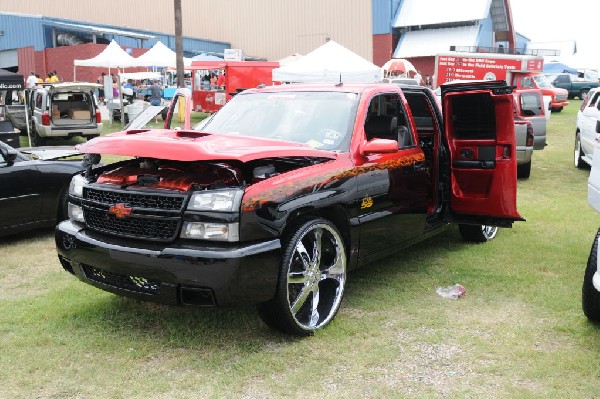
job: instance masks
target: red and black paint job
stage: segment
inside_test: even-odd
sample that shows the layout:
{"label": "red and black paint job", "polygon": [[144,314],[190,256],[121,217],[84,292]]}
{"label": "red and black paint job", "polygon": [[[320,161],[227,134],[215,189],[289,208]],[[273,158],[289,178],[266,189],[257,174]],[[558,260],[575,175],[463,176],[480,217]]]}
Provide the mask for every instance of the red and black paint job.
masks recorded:
{"label": "red and black paint job", "polygon": [[[114,293],[168,304],[220,306],[252,305],[271,300],[276,293],[284,244],[299,222],[314,217],[325,219],[337,227],[347,247],[348,270],[433,235],[450,222],[507,226],[521,218],[516,209],[516,167],[512,102],[511,90],[499,81],[486,84],[447,87],[443,98],[444,118],[433,93],[425,88],[402,88],[389,84],[341,85],[295,85],[261,88],[238,94],[224,110],[246,95],[277,93],[340,92],[355,95],[357,103],[349,122],[349,146],[340,150],[323,150],[304,143],[211,132],[209,123],[205,131],[181,130],[138,130],[121,132],[89,141],[78,149],[85,153],[129,155],[132,159],[98,168],[86,174],[82,197],[70,196],[71,203],[82,208],[86,221],[68,220],[57,226],[55,243],[63,267],[86,283]],[[392,98],[406,119],[407,145],[401,146],[400,139],[368,138],[367,126],[373,102],[382,95]],[[235,188],[243,192],[235,210],[189,210],[193,193],[216,191]],[[229,242],[181,238],[182,225],[197,222],[239,226],[239,237]],[[458,110],[479,103],[483,97],[486,101],[477,112]],[[458,125],[451,115],[475,119]],[[97,225],[91,225],[87,214],[98,213]],[[154,230],[172,228],[173,234],[162,234]],[[411,109],[419,102],[425,104],[413,115]],[[138,220],[129,227],[120,220]],[[488,129],[479,137],[478,125]],[[152,227],[157,218],[162,223]]]}

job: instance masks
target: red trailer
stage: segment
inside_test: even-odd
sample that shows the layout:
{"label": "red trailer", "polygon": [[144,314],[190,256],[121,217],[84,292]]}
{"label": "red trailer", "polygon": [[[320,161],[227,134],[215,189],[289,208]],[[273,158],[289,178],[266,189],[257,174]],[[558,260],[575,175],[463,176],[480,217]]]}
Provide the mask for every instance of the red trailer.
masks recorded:
{"label": "red trailer", "polygon": [[[250,88],[254,88],[261,84],[272,85],[272,69],[280,67],[278,62],[232,61],[192,61],[192,65],[184,69],[192,71],[193,102],[195,111],[212,112],[216,112],[234,95],[243,90]],[[223,73],[225,78],[221,78],[221,84],[211,84],[210,79],[211,74],[217,75],[217,79]]]}

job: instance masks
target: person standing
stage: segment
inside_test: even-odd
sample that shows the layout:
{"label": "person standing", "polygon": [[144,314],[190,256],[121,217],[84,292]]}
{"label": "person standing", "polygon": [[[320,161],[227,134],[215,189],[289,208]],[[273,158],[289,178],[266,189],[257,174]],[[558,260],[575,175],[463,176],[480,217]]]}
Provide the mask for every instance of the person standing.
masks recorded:
{"label": "person standing", "polygon": [[37,78],[34,72],[32,71],[28,77],[26,81],[26,87],[31,89],[35,87],[37,83]]}
{"label": "person standing", "polygon": [[162,97],[162,90],[159,85],[158,86],[157,80],[152,80],[152,84],[149,88],[150,93],[149,100],[149,101],[152,106],[156,106],[161,105]]}

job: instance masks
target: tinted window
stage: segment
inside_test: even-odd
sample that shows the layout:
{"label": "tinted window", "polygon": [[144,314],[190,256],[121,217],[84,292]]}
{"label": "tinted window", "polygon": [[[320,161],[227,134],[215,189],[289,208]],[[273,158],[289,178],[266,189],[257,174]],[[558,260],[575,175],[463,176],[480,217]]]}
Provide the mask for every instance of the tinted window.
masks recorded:
{"label": "tinted window", "polygon": [[453,126],[454,136],[458,139],[494,139],[496,136],[496,126],[494,104],[489,93],[475,93],[471,94],[463,94],[450,97],[450,122]]}
{"label": "tinted window", "polygon": [[541,99],[538,93],[522,93],[520,97],[522,111],[524,116],[536,116],[542,114],[542,108]]}
{"label": "tinted window", "polygon": [[268,139],[283,140],[305,143],[317,149],[348,151],[359,97],[356,93],[332,92],[290,92],[270,92],[238,94],[230,101],[208,122],[202,128],[205,132],[230,135],[242,135]]}

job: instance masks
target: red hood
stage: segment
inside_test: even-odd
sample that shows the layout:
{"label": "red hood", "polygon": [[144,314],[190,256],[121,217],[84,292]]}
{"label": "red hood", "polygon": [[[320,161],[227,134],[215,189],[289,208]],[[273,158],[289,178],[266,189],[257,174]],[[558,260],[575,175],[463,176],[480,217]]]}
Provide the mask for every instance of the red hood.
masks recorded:
{"label": "red hood", "polygon": [[246,136],[220,135],[194,131],[179,131],[156,129],[150,130],[133,130],[115,133],[97,138],[76,147],[82,153],[108,154],[185,161],[210,160],[238,160],[245,162],[268,157],[316,157],[333,159],[337,156],[332,152],[314,149],[306,144],[283,141],[254,138]]}

